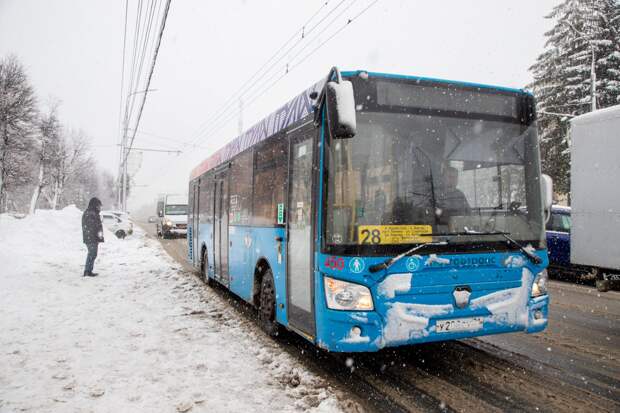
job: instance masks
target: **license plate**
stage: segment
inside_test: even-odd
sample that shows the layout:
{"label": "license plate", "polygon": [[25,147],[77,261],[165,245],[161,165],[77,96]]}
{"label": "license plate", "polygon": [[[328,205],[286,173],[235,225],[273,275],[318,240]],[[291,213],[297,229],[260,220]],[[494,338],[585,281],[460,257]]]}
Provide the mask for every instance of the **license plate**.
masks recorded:
{"label": "license plate", "polygon": [[480,330],[483,326],[483,317],[472,317],[470,318],[464,318],[441,320],[436,321],[436,327],[435,331],[438,333],[461,332],[464,331],[475,331]]}

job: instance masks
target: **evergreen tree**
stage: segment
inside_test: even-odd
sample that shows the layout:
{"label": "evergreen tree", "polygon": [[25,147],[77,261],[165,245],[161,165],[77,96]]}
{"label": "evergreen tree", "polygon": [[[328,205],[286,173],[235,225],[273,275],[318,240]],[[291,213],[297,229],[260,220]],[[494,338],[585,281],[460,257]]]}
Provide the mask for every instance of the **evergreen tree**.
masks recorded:
{"label": "evergreen tree", "polygon": [[530,86],[538,100],[539,122],[543,171],[554,179],[556,192],[568,193],[570,181],[570,159],[567,118],[553,114],[579,115],[592,110],[593,80],[595,85],[594,106],[599,109],[620,103],[620,3],[616,0],[567,0],[555,7],[547,17],[556,21],[555,26],[545,34],[547,40],[544,51],[530,69],[534,76],[534,81]]}

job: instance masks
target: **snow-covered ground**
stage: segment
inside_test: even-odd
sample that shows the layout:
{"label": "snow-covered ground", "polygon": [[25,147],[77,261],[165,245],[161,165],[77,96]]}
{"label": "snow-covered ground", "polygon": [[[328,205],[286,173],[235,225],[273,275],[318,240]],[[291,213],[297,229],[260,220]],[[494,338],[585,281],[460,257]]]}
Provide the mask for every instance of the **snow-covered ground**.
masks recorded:
{"label": "snow-covered ground", "polygon": [[95,267],[100,276],[93,278],[81,277],[86,250],[81,240],[81,210],[69,207],[61,211],[40,211],[21,220],[0,214],[0,411],[93,411],[100,412],[149,411],[158,412],[193,411],[339,411],[336,393],[320,378],[309,372],[241,316],[235,313],[225,301],[186,272],[165,253],[157,241],[148,238],[141,230],[124,240],[118,240],[109,232],[105,233],[106,242],[101,245]]}

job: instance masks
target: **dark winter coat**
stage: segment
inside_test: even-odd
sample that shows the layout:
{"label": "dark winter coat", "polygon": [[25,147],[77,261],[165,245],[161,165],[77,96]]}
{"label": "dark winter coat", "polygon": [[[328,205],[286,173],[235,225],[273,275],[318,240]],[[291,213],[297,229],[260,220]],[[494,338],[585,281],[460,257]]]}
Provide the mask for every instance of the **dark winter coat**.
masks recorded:
{"label": "dark winter coat", "polygon": [[92,198],[89,203],[88,208],[83,212],[82,219],[83,241],[86,244],[94,244],[104,242],[102,222],[100,216],[101,202],[96,198]]}

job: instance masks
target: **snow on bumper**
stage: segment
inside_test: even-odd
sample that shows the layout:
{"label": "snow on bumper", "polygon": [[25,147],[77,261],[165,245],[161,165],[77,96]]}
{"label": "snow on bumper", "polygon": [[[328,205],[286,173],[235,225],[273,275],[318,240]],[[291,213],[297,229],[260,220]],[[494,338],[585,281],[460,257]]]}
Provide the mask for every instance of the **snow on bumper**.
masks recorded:
{"label": "snow on bumper", "polygon": [[[464,338],[503,333],[522,331],[528,333],[534,333],[544,330],[547,325],[549,295],[531,298],[531,286],[534,276],[527,268],[522,268],[521,287],[502,290],[472,299],[467,309],[460,309],[452,304],[439,304],[435,305],[410,303],[396,301],[386,304],[387,311],[384,315],[375,311],[367,312],[348,312],[329,310],[325,312],[326,323],[329,327],[323,334],[319,334],[318,345],[328,350],[341,352],[374,351],[387,347]],[[475,320],[470,327],[454,331],[437,332],[437,323],[443,320]],[[387,289],[386,297],[394,297],[391,289]],[[398,283],[392,285],[394,289],[398,290]]]}

